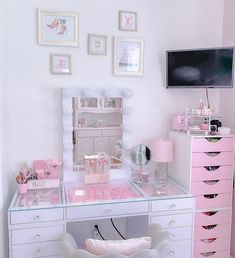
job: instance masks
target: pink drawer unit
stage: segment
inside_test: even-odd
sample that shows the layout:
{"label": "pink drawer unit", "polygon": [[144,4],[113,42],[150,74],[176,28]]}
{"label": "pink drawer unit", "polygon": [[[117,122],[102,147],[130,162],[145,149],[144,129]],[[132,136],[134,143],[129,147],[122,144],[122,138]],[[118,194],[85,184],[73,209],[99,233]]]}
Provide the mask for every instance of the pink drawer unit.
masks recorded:
{"label": "pink drawer unit", "polygon": [[192,187],[191,192],[196,195],[200,195],[203,194],[203,195],[207,194],[228,193],[232,193],[232,180],[210,180],[208,181],[196,182],[192,182]]}
{"label": "pink drawer unit", "polygon": [[221,224],[221,222],[230,224],[232,215],[232,210],[221,210],[219,211],[215,211],[197,212],[195,214],[195,226],[209,225],[216,224]]}
{"label": "pink drawer unit", "polygon": [[206,152],[225,151],[233,151],[234,145],[233,137],[206,137],[204,138],[193,138],[192,143],[192,152]]}
{"label": "pink drawer unit", "polygon": [[192,165],[193,167],[208,166],[213,166],[228,165],[232,165],[233,163],[233,152],[205,152],[201,153],[192,153]]}
{"label": "pink drawer unit", "polygon": [[229,249],[230,247],[230,238],[212,238],[208,239],[198,240],[194,241],[194,248],[195,252],[200,253],[210,252],[217,251],[225,251]]}
{"label": "pink drawer unit", "polygon": [[196,253],[194,254],[194,258],[206,258],[204,257],[211,258],[225,258],[230,257],[230,252],[228,251],[215,251],[213,252],[208,252],[200,253]]}
{"label": "pink drawer unit", "polygon": [[211,224],[209,225],[195,227],[194,234],[194,239],[196,240],[214,238],[222,238],[229,237],[230,233],[230,225],[232,224]]}
{"label": "pink drawer unit", "polygon": [[197,181],[212,180],[231,179],[232,179],[233,173],[233,167],[231,166],[206,166],[204,167],[193,167],[192,170],[192,181]]}
{"label": "pink drawer unit", "polygon": [[231,207],[232,201],[232,194],[226,193],[222,193],[224,194],[212,194],[197,196],[196,199],[196,209],[198,210],[203,209],[218,208],[222,207],[226,208],[227,207]]}

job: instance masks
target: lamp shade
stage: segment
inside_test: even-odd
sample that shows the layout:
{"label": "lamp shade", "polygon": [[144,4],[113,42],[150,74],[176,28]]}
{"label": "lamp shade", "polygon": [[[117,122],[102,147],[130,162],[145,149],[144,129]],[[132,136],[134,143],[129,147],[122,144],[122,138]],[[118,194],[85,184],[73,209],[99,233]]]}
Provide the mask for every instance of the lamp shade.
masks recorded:
{"label": "lamp shade", "polygon": [[173,161],[173,144],[171,140],[162,138],[153,138],[150,143],[151,155],[152,159],[157,162],[161,162],[165,163]]}

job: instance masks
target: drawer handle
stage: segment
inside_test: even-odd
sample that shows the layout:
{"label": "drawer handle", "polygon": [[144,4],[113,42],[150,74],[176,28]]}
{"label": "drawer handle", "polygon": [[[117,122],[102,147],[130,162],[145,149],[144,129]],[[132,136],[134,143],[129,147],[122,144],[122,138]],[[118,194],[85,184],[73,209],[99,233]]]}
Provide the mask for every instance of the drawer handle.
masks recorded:
{"label": "drawer handle", "polygon": [[215,238],[211,238],[207,239],[202,239],[201,242],[206,243],[211,243],[215,241],[217,239]]}
{"label": "drawer handle", "polygon": [[37,214],[34,218],[35,220],[39,220],[40,218],[39,214],[38,216]]}
{"label": "drawer handle", "polygon": [[206,183],[204,184],[210,185],[214,185],[220,181],[221,180],[207,180],[202,182]]}
{"label": "drawer handle", "polygon": [[218,224],[216,224],[212,225],[202,226],[204,229],[209,230],[213,229],[218,226],[216,225]]}
{"label": "drawer handle", "polygon": [[40,234],[36,234],[35,237],[36,240],[39,240],[40,238]]}
{"label": "drawer handle", "polygon": [[175,238],[175,235],[174,234],[170,234],[170,238],[173,239]]}
{"label": "drawer handle", "polygon": [[206,137],[205,139],[211,143],[215,143],[219,141],[220,139],[221,141],[221,137],[212,138]]}
{"label": "drawer handle", "polygon": [[110,209],[108,209],[104,212],[107,214],[111,214],[112,212],[112,210]]}
{"label": "drawer handle", "polygon": [[216,214],[218,212],[216,211],[209,211],[207,212],[206,212],[201,213],[207,216],[212,216]]}
{"label": "drawer handle", "polygon": [[170,220],[170,225],[173,225],[171,226],[175,225],[176,222],[173,220],[171,222]]}
{"label": "drawer handle", "polygon": [[171,256],[175,254],[176,253],[172,250],[170,250],[169,255],[171,255]]}
{"label": "drawer handle", "polygon": [[217,197],[219,195],[217,194],[208,194],[203,196],[205,197],[203,198],[209,199],[213,199]]}
{"label": "drawer handle", "polygon": [[215,252],[217,251],[215,251],[211,252],[201,253],[202,256],[207,257],[211,256],[217,253]]}
{"label": "drawer handle", "polygon": [[220,166],[204,166],[204,167],[207,171],[212,172],[220,168]]}
{"label": "drawer handle", "polygon": [[38,257],[41,253],[41,250],[39,249],[37,250],[35,251],[37,252],[35,252]]}
{"label": "drawer handle", "polygon": [[215,157],[219,155],[221,153],[219,152],[205,152],[206,155],[210,157]]}
{"label": "drawer handle", "polygon": [[176,205],[175,204],[171,204],[170,207],[171,209],[175,209],[176,207]]}

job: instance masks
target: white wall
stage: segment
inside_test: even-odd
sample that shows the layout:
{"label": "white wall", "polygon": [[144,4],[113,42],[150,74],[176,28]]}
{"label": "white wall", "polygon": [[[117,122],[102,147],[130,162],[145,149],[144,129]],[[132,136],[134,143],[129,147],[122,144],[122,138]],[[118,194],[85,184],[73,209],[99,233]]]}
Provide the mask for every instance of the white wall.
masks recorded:
{"label": "white wall", "polygon": [[[201,90],[165,90],[165,50],[170,49],[178,49],[221,46],[222,36],[223,1],[219,0],[156,0],[98,0],[72,0],[68,1],[42,0],[29,1],[7,0],[5,9],[9,16],[7,22],[8,59],[9,67],[8,72],[7,95],[5,99],[6,115],[4,140],[8,143],[4,145],[4,159],[8,160],[4,167],[4,176],[10,185],[14,182],[12,172],[18,168],[21,161],[29,161],[51,157],[61,158],[62,154],[61,125],[61,96],[60,87],[73,86],[81,82],[109,82],[133,89],[134,93],[132,100],[134,111],[132,140],[133,144],[145,141],[148,138],[155,136],[166,136],[168,132],[171,114],[184,111],[184,106],[198,106],[200,97],[205,99],[205,92]],[[45,46],[38,46],[37,41],[37,26],[36,11],[37,7],[46,10],[73,11],[79,13],[80,47],[76,48]],[[122,77],[112,77],[112,54],[111,39],[112,35],[144,37],[145,41],[145,76],[140,78]],[[50,75],[49,70],[49,53],[68,53],[72,55],[72,66],[73,74],[69,76]],[[87,33],[108,34],[108,56],[95,56],[87,55]],[[118,31],[118,10],[127,10],[138,11],[138,33],[124,32]],[[218,91],[210,90],[211,106],[218,110]],[[5,192],[5,196],[9,198],[12,196]]]}
{"label": "white wall", "polygon": [[[227,90],[221,90],[219,108],[224,121],[224,125],[230,127],[231,127],[233,133],[235,133],[235,100],[234,102],[235,96],[235,86],[233,89]],[[235,44],[235,32],[233,26],[234,23],[235,25],[235,2],[232,0],[225,0],[224,7],[224,11],[223,32],[223,45],[226,46],[234,46]]]}

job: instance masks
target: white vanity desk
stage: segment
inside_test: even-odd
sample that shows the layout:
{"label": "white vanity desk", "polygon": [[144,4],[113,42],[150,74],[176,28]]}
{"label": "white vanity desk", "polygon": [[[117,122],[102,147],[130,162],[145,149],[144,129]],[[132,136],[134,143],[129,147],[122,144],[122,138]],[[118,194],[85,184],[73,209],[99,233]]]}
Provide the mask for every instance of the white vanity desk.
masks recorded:
{"label": "white vanity desk", "polygon": [[[85,192],[83,191],[93,191],[82,188],[78,188],[73,185],[67,188],[63,186],[59,189],[49,190],[42,190],[35,194],[29,191],[25,194],[21,195],[16,192],[8,211],[9,221],[9,242],[10,258],[33,258],[37,257],[52,258],[64,258],[60,242],[60,237],[63,232],[73,230],[77,223],[84,224],[94,220],[98,221],[111,218],[123,218],[126,222],[126,237],[134,237],[142,235],[141,230],[149,224],[158,223],[170,232],[172,239],[170,248],[169,257],[180,258],[192,258],[193,219],[194,205],[194,197],[184,192],[172,183],[168,182],[165,192],[159,194],[151,187],[144,187],[142,190],[128,183],[121,183],[116,189],[123,187],[127,187],[126,195],[131,194],[132,198],[112,200],[104,200],[89,202],[83,199],[83,202],[77,202]],[[86,226],[85,231],[80,233],[90,237],[94,237]],[[74,191],[79,191],[73,199],[71,194]],[[118,192],[113,194],[118,197],[118,193],[121,196],[124,190]],[[113,187],[109,192],[115,191]],[[82,236],[78,241],[83,241]],[[98,198],[93,196],[88,198]],[[38,204],[38,197],[40,200]]]}

